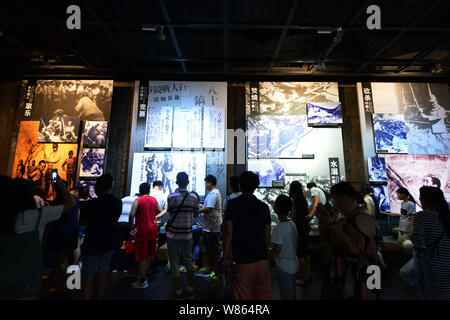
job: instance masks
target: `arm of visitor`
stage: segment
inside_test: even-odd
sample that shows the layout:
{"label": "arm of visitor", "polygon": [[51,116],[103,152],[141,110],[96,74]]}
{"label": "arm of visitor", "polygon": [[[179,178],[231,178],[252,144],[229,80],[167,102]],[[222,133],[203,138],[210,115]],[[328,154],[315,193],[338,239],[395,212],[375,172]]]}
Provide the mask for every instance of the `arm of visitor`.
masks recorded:
{"label": "arm of visitor", "polygon": [[159,219],[166,215],[168,211],[168,208],[167,203],[162,210],[156,217],[156,219]]}
{"label": "arm of visitor", "polygon": [[314,199],[313,205],[311,211],[311,212],[308,216],[307,215],[308,219],[312,219],[316,213],[317,207],[320,201],[320,199],[318,195],[316,195],[312,198]]}
{"label": "arm of visitor", "polygon": [[64,199],[63,208],[63,212],[66,212],[70,210],[75,206],[75,202],[72,196],[65,186],[62,182],[61,178],[58,176],[57,175],[56,184],[58,186],[59,190],[62,194]]}
{"label": "arm of visitor", "polygon": [[134,222],[134,218],[136,214],[138,207],[138,202],[136,198],[133,203],[130,211],[129,218],[129,229],[132,230],[133,228]]}

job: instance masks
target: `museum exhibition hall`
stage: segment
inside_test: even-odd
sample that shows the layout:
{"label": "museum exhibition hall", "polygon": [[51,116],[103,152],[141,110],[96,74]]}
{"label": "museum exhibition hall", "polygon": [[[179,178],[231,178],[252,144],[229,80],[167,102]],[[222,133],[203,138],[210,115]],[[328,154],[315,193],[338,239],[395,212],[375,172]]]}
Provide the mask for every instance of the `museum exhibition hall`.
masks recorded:
{"label": "museum exhibition hall", "polygon": [[[448,1],[264,0],[179,1],[169,0],[133,1],[22,1],[0,3],[0,167],[2,204],[17,203],[13,218],[4,218],[0,236],[0,299],[22,298],[11,293],[18,249],[11,241],[26,246],[19,220],[34,212],[44,219],[47,207],[61,207],[58,218],[43,226],[37,246],[40,260],[38,288],[32,300],[80,300],[89,296],[85,276],[92,265],[93,238],[112,238],[105,269],[106,289],[100,286],[99,300],[260,300],[307,300],[358,299],[397,300],[450,299],[450,216],[447,202],[450,198],[450,7]],[[268,295],[243,293],[237,282],[250,279],[246,272],[262,275],[265,269],[237,256],[249,249],[249,258],[258,252],[260,238],[267,264]],[[331,277],[335,256],[327,261],[327,253],[353,249],[359,254],[341,254],[344,277]],[[173,249],[180,221],[188,225],[189,252],[187,259],[183,248]],[[174,219],[190,199],[196,203],[193,216]],[[156,234],[142,250],[143,225],[154,226]],[[94,209],[106,212],[100,235],[92,236],[102,218]],[[430,256],[431,266],[422,258],[437,245],[440,257]],[[69,287],[70,277],[79,273],[83,276],[79,286]],[[67,212],[65,191],[70,191],[75,204]],[[248,191],[248,171],[260,182]],[[145,213],[153,196],[156,200],[151,219]],[[116,212],[106,198],[116,199],[123,208]],[[186,197],[183,193],[182,171],[189,177]],[[66,231],[70,218],[74,221],[74,239]],[[219,221],[216,233],[211,226],[213,211]],[[257,214],[267,212],[267,230]],[[36,202],[25,206],[27,189]],[[112,177],[114,183],[104,189],[105,177]],[[140,274],[146,259],[150,273]],[[361,223],[358,210],[371,219]],[[301,219],[300,204],[305,203],[305,216]],[[359,267],[354,278],[348,268]],[[265,229],[272,240],[264,243]],[[377,232],[364,231],[368,224]],[[63,264],[62,280],[57,269]],[[355,209],[346,209],[354,199]],[[293,231],[295,244],[288,243]],[[300,198],[293,190],[299,185]],[[98,261],[97,276],[103,265]],[[365,269],[376,266],[373,274]],[[369,258],[372,248],[376,259]]]}

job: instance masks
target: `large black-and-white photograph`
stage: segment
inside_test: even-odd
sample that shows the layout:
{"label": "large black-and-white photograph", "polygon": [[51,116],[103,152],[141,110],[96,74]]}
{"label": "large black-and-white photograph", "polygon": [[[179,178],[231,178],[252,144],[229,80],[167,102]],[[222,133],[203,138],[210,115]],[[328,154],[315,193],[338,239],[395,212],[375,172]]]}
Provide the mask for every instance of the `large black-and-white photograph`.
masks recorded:
{"label": "large black-and-white photograph", "polygon": [[271,116],[266,115],[262,116],[248,116],[248,158],[278,158],[283,157],[292,158],[296,157],[301,158],[303,152],[302,141],[308,134],[312,132],[312,128],[308,127],[307,120],[307,116],[303,115],[291,116]]}
{"label": "large black-and-white photograph", "polygon": [[113,84],[113,80],[38,80],[36,86],[33,104],[32,115],[32,119],[39,120],[43,117],[61,116],[64,117],[77,117],[85,121],[109,121],[112,100]]}
{"label": "large black-and-white photograph", "polygon": [[389,191],[392,212],[400,213],[401,200],[397,199],[397,190],[401,187],[406,188],[414,198],[418,208],[420,208],[419,189],[423,186],[431,186],[440,188],[444,193],[445,198],[450,200],[450,156],[438,155],[390,155],[385,157]]}
{"label": "large black-and-white photograph", "polygon": [[80,169],[80,177],[98,177],[103,174],[104,164],[105,149],[88,148],[84,148],[82,152],[81,162]]}
{"label": "large black-and-white photograph", "polygon": [[408,153],[408,143],[405,123],[403,114],[373,114],[373,124],[376,152],[381,153]]}
{"label": "large black-and-white photograph", "polygon": [[200,195],[205,195],[205,184],[204,180],[206,176],[206,154],[194,153],[181,153],[157,152],[153,153],[134,153],[131,187],[131,194],[139,193],[139,185],[144,182],[151,184],[157,179],[163,182],[163,191],[167,196],[178,188],[176,184],[176,175],[180,172],[186,172],[189,176],[190,183],[187,189],[195,191]]}
{"label": "large black-and-white photograph", "polygon": [[327,125],[327,124],[331,125],[342,124],[342,104],[338,102],[307,102],[308,122],[309,124],[318,125]]}
{"label": "large black-and-white photograph", "polygon": [[368,158],[368,163],[369,181],[372,182],[387,182],[386,166],[385,159],[386,158],[378,157],[372,157]]}
{"label": "large black-and-white photograph", "polygon": [[406,124],[409,154],[450,154],[449,134],[450,130],[450,98],[447,83],[372,83],[372,92],[374,104],[374,109],[376,113],[400,113],[404,114],[404,120]]}
{"label": "large black-and-white photograph", "polygon": [[260,183],[259,187],[272,187],[272,181],[285,181],[285,171],[283,167],[281,162],[276,160],[261,159],[248,159],[248,170],[256,173],[259,177]]}
{"label": "large black-and-white photograph", "polygon": [[377,201],[379,205],[379,208],[381,212],[391,212],[388,187],[383,185],[379,186],[372,186],[373,192],[373,194]]}
{"label": "large black-and-white photograph", "polygon": [[68,117],[54,116],[52,117],[43,117],[40,122],[39,126],[38,139],[38,143],[78,143],[79,127],[80,122],[79,118],[73,117]]}
{"label": "large black-and-white photograph", "polygon": [[84,129],[84,136],[83,145],[93,147],[104,147],[106,144],[106,140],[108,125],[108,121],[86,121]]}
{"label": "large black-and-white photograph", "polygon": [[[307,115],[306,102],[339,102],[338,86],[337,82],[259,82],[259,106],[261,115]],[[247,114],[250,114],[248,105]]]}

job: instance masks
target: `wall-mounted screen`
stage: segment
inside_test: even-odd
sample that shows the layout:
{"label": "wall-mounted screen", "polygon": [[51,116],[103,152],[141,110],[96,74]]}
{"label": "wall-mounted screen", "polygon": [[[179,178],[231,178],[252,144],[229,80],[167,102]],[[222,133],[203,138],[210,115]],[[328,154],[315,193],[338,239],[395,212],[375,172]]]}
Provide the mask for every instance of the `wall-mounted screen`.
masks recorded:
{"label": "wall-mounted screen", "polygon": [[373,123],[376,151],[378,153],[408,153],[408,146],[405,123],[403,114],[373,114]]}
{"label": "wall-mounted screen", "polygon": [[317,126],[336,125],[342,124],[342,104],[339,102],[308,102],[307,104],[308,120],[309,125]]}
{"label": "wall-mounted screen", "polygon": [[385,159],[386,158],[378,157],[371,157],[368,159],[368,163],[369,181],[372,182],[387,182],[386,166]]}

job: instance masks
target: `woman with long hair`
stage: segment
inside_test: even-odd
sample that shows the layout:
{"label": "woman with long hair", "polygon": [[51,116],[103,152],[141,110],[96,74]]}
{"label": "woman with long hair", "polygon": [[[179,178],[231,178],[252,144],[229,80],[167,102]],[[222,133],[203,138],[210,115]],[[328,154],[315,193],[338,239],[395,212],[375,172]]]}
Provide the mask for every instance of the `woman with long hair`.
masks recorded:
{"label": "woman with long hair", "polygon": [[373,194],[373,190],[371,186],[369,185],[363,185],[361,191],[362,192],[364,196],[365,208],[368,214],[371,216],[375,219],[379,216],[380,212],[379,206],[377,200]]}
{"label": "woman with long hair", "polygon": [[298,237],[297,254],[299,261],[299,271],[300,279],[296,280],[296,284],[302,286],[310,279],[309,250],[309,224],[307,217],[309,213],[308,204],[303,191],[303,185],[298,181],[293,181],[290,185],[289,195],[292,202],[292,218],[297,228]]}
{"label": "woman with long hair", "polygon": [[416,212],[416,205],[413,197],[406,188],[401,187],[397,191],[397,195],[398,199],[402,201],[401,205],[401,209],[399,225],[399,235],[398,233],[399,238],[407,235],[411,236],[413,229],[413,222],[414,216]]}
{"label": "woman with long hair", "polygon": [[331,217],[325,207],[320,206],[318,216],[321,228],[321,232],[325,233],[335,247],[331,256],[329,274],[330,287],[328,297],[335,299],[361,299],[368,300],[376,299],[377,295],[375,291],[369,290],[366,284],[368,276],[366,272],[368,265],[381,265],[377,251],[375,220],[367,214],[362,205],[363,201],[362,194],[356,191],[349,182],[341,182],[332,186],[330,192],[333,200],[338,210],[343,216],[342,227],[338,226]]}
{"label": "woman with long hair", "polygon": [[450,300],[450,213],[449,206],[440,188],[424,186],[420,188],[420,200],[423,210],[417,213],[414,218],[413,232],[411,240],[416,251],[416,258],[421,270],[423,298],[429,300]]}

